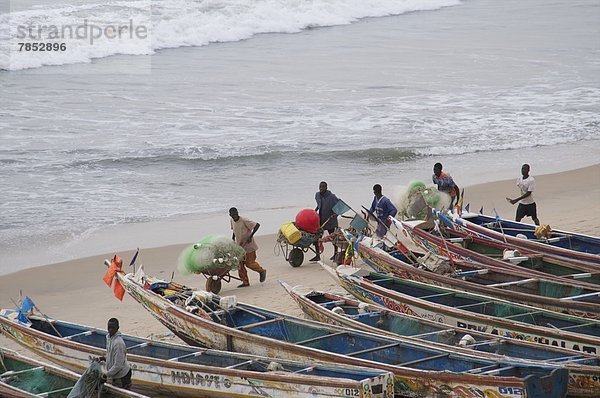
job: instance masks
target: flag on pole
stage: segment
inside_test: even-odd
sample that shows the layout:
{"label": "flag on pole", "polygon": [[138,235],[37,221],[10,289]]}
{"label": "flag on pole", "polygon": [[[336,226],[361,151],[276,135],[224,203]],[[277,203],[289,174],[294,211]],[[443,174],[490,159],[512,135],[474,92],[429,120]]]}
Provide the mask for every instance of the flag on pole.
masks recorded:
{"label": "flag on pole", "polygon": [[115,297],[122,301],[125,291],[123,287],[116,276],[117,272],[122,272],[122,268],[123,262],[119,256],[115,255],[113,258],[109,267],[103,278],[104,282],[110,287],[112,286]]}
{"label": "flag on pole", "polygon": [[361,232],[368,227],[368,224],[360,215],[356,214],[352,220],[349,225],[358,232]]}
{"label": "flag on pole", "polygon": [[[439,213],[438,216],[439,220],[441,220],[446,227],[452,230],[454,229],[454,226],[447,216],[441,213]],[[439,226],[438,224],[438,228],[439,230]]]}
{"label": "flag on pole", "polygon": [[495,220],[498,222],[500,222],[500,217],[498,213],[494,207],[493,211],[495,215]]}
{"label": "flag on pole", "polygon": [[35,307],[35,305],[31,299],[27,296],[26,295],[22,302],[21,306],[21,310],[24,312],[28,312]]}
{"label": "flag on pole", "polygon": [[336,203],[332,208],[333,212],[338,215],[342,215],[351,209],[344,201],[340,199]]}
{"label": "flag on pole", "polygon": [[139,253],[139,248],[138,248],[135,254],[131,260],[129,266],[130,266],[134,265]]}
{"label": "flag on pole", "polygon": [[21,306],[22,307],[18,308],[17,307],[18,313],[17,319],[21,322],[28,324],[30,323],[25,314],[26,313],[32,310],[35,306],[35,305],[31,299],[27,296],[21,301]]}

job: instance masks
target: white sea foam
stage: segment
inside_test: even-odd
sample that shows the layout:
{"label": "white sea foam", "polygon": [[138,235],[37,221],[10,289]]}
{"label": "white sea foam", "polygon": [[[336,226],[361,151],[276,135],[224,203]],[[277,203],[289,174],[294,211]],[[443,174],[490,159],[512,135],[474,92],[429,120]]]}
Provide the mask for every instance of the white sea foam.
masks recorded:
{"label": "white sea foam", "polygon": [[[247,39],[259,33],[295,33],[307,28],[348,24],[363,18],[396,15],[414,11],[435,10],[444,7],[460,4],[461,0],[320,0],[308,1],[286,0],[199,0],[140,0],[136,1],[116,1],[92,4],[39,7],[0,15],[0,69],[17,70],[45,66],[89,62],[93,59],[119,54],[141,55],[151,54],[160,49],[188,46],[202,46],[210,43],[236,41]],[[24,51],[19,43],[35,43],[66,43],[65,51]],[[120,37],[112,38],[122,26]]]}

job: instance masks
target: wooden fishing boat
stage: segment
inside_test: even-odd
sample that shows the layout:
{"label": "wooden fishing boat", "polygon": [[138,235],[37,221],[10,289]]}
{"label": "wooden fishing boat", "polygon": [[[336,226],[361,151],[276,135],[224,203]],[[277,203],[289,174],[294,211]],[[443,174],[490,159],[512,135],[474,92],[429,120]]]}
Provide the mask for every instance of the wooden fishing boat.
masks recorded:
{"label": "wooden fishing boat", "polygon": [[219,297],[209,293],[190,289],[176,283],[169,283],[167,287],[168,297],[164,297],[165,288],[151,289],[156,282],[152,279],[136,281],[133,274],[116,273],[128,293],[138,301],[160,321],[182,339],[189,343],[261,355],[266,353],[281,358],[356,365],[367,368],[377,368],[394,372],[394,393],[398,396],[421,397],[452,397],[469,395],[503,397],[525,396],[530,397],[542,396],[547,397],[561,396],[566,394],[568,369],[520,363],[508,360],[492,360],[471,355],[461,354],[415,342],[346,329],[293,317],[280,313],[241,303],[232,304],[232,299]]}
{"label": "wooden fishing boat", "polygon": [[467,233],[472,235],[507,243],[520,249],[527,249],[539,253],[552,255],[589,262],[600,266],[600,254],[583,252],[541,242],[537,240],[522,239],[512,235],[495,231],[484,226],[476,224],[463,218],[452,215],[451,220],[453,225],[453,229]]}
{"label": "wooden fishing boat", "polygon": [[536,225],[532,225],[505,219],[498,218],[476,213],[462,213],[461,218],[470,222],[501,233],[513,236],[520,234],[525,235],[528,240],[536,241],[540,243],[571,250],[593,254],[600,255],[600,238],[589,235],[555,229],[548,230],[548,233],[541,237],[536,236]]}
{"label": "wooden fishing boat", "polygon": [[[81,376],[71,371],[38,361],[0,347],[0,397],[22,398],[39,397],[66,398],[69,394]],[[109,384],[104,384],[97,398],[117,398],[121,397],[138,398],[144,398],[145,396],[113,386]]]}
{"label": "wooden fishing boat", "polygon": [[335,270],[324,268],[336,278],[346,290],[362,301],[378,304],[400,312],[422,317],[462,328],[478,330],[500,336],[534,342],[598,355],[600,348],[600,321],[571,316],[490,297],[422,283],[350,267],[340,266]]}
{"label": "wooden fishing boat", "polygon": [[[371,247],[370,239],[366,238],[354,244],[356,249],[363,260],[378,272],[391,273],[399,277],[470,292],[479,293],[507,300],[569,314],[596,319],[600,318],[600,285],[593,290],[575,286],[564,280],[550,280],[537,277],[526,276],[518,277],[505,269],[495,269],[487,268],[485,272],[475,272],[458,269],[459,265],[453,263],[447,264],[443,269],[446,274],[435,273],[417,263],[418,267],[406,263],[394,257],[378,247]],[[435,259],[435,266],[439,268],[439,259]]]}
{"label": "wooden fishing boat", "polygon": [[[475,236],[456,230],[444,229],[452,238],[444,240],[440,237],[406,222],[399,222],[395,224],[423,250],[446,257],[489,265],[507,269],[512,272],[518,269],[524,270],[532,276],[542,276],[548,279],[554,279],[558,277],[565,279],[571,284],[590,289],[596,289],[600,284],[600,268],[596,264],[544,254],[540,254],[527,249],[521,249],[505,243]],[[502,260],[505,249],[519,252],[517,256]],[[447,218],[443,215],[439,215],[442,220]],[[585,296],[580,299],[590,298]]]}
{"label": "wooden fishing boat", "polygon": [[299,286],[292,287],[283,281],[279,282],[307,316],[317,321],[368,332],[394,336],[401,336],[443,345],[451,349],[462,347],[487,355],[502,355],[529,361],[545,361],[551,363],[559,363],[569,370],[568,396],[587,397],[596,397],[600,387],[600,357],[590,354],[578,353],[555,347],[542,346],[528,342],[501,338],[497,336],[472,330],[465,330],[394,311],[377,305],[364,303],[335,294],[307,290]]}
{"label": "wooden fishing boat", "polygon": [[[364,369],[353,366],[299,362],[205,349],[183,345],[165,343],[122,334],[128,350],[128,360],[133,369],[132,376],[132,388],[154,395],[173,397],[310,397],[390,397],[393,386],[393,376],[389,372],[373,369]],[[105,354],[106,331],[72,323],[30,315],[30,325],[13,320],[11,309],[0,312],[0,327],[5,334],[33,352],[71,370],[81,371],[88,367],[90,359]]]}

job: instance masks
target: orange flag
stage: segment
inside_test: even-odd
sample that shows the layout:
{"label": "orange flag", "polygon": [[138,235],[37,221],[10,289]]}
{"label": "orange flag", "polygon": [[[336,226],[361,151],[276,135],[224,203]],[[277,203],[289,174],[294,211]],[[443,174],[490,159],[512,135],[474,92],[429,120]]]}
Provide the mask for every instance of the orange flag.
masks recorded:
{"label": "orange flag", "polygon": [[122,271],[122,267],[123,261],[119,256],[115,255],[112,260],[110,266],[105,274],[103,278],[104,282],[110,287],[112,286],[115,297],[122,301],[125,291],[123,287],[119,281],[115,277],[116,273]]}
{"label": "orange flag", "polygon": [[107,286],[111,287],[112,283],[114,277],[118,271],[121,271],[122,265],[122,260],[119,256],[115,255],[112,260],[110,266],[104,276],[103,279]]}
{"label": "orange flag", "polygon": [[122,285],[118,279],[115,279],[114,281],[113,288],[114,296],[121,301],[122,301],[125,293],[125,290]]}

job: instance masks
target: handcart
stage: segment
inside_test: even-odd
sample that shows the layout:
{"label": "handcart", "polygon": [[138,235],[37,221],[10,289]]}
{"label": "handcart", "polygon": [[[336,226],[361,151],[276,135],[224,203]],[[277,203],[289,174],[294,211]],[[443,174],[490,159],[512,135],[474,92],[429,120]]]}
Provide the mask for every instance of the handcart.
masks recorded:
{"label": "handcart", "polygon": [[[311,251],[316,255],[320,255],[322,251],[322,244],[323,226],[325,222],[317,233],[313,234],[303,231],[300,238],[296,237],[293,241],[289,240],[285,233],[280,229],[277,243],[286,260],[293,267],[298,267],[303,263],[304,257],[304,253]],[[342,216],[347,212],[353,209],[340,199],[333,207],[334,216]],[[358,223],[360,216],[355,216],[350,225],[353,226],[353,223]],[[363,230],[363,226],[355,228],[359,231]],[[315,242],[319,248],[318,252],[315,246]],[[286,234],[291,237],[294,234]],[[301,232],[296,230],[298,235]],[[283,229],[286,225],[284,223]]]}
{"label": "handcart", "polygon": [[302,232],[302,236],[299,240],[292,244],[285,236],[284,234],[280,232],[278,237],[277,242],[286,260],[293,267],[298,267],[303,263],[304,257],[304,253],[311,251],[316,255],[320,255],[320,251],[315,250],[315,244],[321,239],[323,231],[321,230],[315,233]]}
{"label": "handcart", "polygon": [[228,267],[223,267],[206,271],[200,273],[206,277],[205,290],[217,294],[220,292],[222,285],[222,279],[228,284],[232,279],[241,280],[241,279],[235,276],[231,275],[232,268]]}

